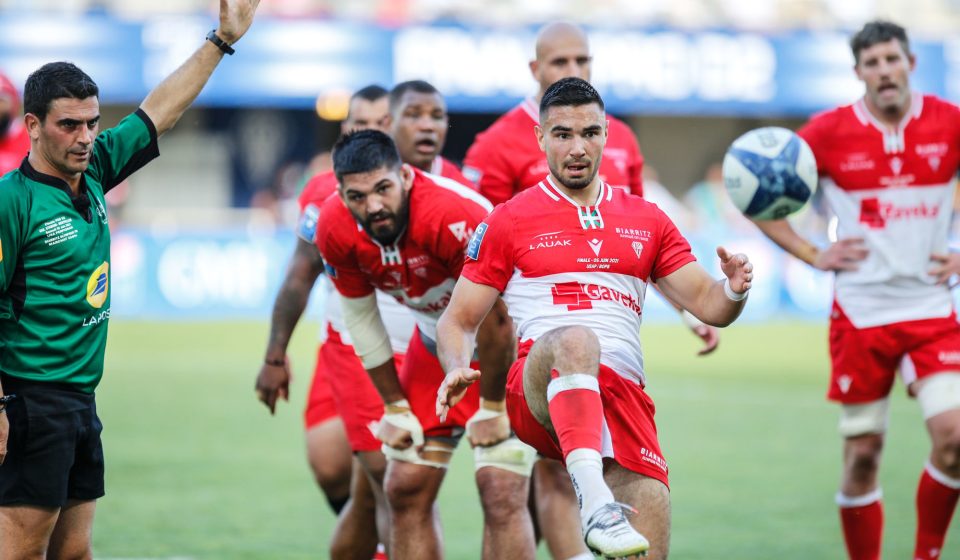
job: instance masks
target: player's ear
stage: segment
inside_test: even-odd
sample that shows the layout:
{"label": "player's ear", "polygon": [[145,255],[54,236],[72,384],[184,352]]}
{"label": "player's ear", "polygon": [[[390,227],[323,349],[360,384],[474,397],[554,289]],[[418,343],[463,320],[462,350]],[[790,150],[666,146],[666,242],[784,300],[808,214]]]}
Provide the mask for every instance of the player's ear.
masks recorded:
{"label": "player's ear", "polygon": [[545,152],[544,137],[544,132],[540,125],[535,125],[534,129],[538,144],[541,150]]}
{"label": "player's ear", "polygon": [[42,126],[40,119],[34,114],[30,113],[26,113],[24,117],[24,124],[32,141],[38,140]]}
{"label": "player's ear", "polygon": [[394,121],[393,120],[392,113],[388,112],[382,119],[380,125],[383,132],[389,135]]}
{"label": "player's ear", "polygon": [[412,187],[413,181],[415,174],[412,167],[405,163],[401,165],[400,174],[402,191],[409,192]]}
{"label": "player's ear", "polygon": [[539,64],[538,60],[534,59],[534,60],[529,61],[528,65],[532,75],[535,80],[539,82],[538,72]]}

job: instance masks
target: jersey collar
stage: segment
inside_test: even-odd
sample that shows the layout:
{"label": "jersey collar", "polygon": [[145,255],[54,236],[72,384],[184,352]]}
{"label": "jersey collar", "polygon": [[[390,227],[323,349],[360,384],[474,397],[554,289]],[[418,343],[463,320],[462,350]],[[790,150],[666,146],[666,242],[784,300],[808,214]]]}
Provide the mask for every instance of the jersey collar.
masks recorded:
{"label": "jersey collar", "polygon": [[859,99],[853,106],[854,113],[863,126],[872,126],[883,134],[885,153],[899,153],[905,150],[904,130],[912,119],[920,117],[923,109],[923,95],[915,90],[911,90],[911,107],[894,129],[880,121],[869,111],[864,98]]}
{"label": "jersey collar", "polygon": [[86,178],[86,174],[81,174],[78,190],[78,194],[74,196],[71,187],[61,178],[43,173],[35,169],[29,162],[29,157],[25,157],[22,161],[19,170],[23,175],[32,181],[52,187],[62,191],[67,195],[76,211],[88,222],[92,221],[92,214],[90,206],[90,198]]}
{"label": "jersey collar", "polygon": [[535,124],[539,124],[539,110],[536,102],[532,96],[523,100],[519,106],[530,118]]}
{"label": "jersey collar", "polygon": [[604,222],[600,207],[604,201],[610,201],[612,198],[613,190],[604,182],[600,180],[600,187],[596,201],[592,206],[582,206],[571,198],[557,187],[549,175],[542,181],[538,185],[545,194],[553,200],[557,202],[564,200],[577,209],[579,219],[583,229],[600,229],[604,228]]}

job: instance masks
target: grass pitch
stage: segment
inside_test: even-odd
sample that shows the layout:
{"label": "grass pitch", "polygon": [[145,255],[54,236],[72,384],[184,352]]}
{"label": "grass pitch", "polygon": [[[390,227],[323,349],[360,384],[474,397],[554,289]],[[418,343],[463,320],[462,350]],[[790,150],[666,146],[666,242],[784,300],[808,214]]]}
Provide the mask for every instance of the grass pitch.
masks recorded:
{"label": "grass pitch", "polygon": [[[290,352],[296,374],[291,403],[282,403],[275,418],[254,399],[253,382],[261,360],[267,328],[263,323],[140,323],[115,321],[111,326],[106,375],[97,395],[107,457],[107,496],[99,502],[94,538],[96,558],[199,558],[223,559],[324,558],[334,519],[308,473],[303,450],[302,407],[313,358],[315,325],[301,326]],[[672,558],[686,560],[734,557],[743,560],[839,559],[844,557],[834,499],[839,473],[840,440],[836,433],[836,407],[823,400],[827,377],[826,334],[824,325],[739,325],[723,331],[720,349],[712,357],[696,358],[697,341],[680,326],[646,326],[642,332],[650,392],[655,400],[662,447],[670,466],[673,497]],[[887,517],[884,556],[905,559],[911,554],[915,518],[912,495],[929,446],[917,405],[905,398],[898,383],[892,402],[892,422],[881,476]],[[481,515],[475,492],[470,454],[465,443],[457,454],[440,497],[448,559],[479,559]],[[960,557],[960,530],[955,522],[942,557]]]}

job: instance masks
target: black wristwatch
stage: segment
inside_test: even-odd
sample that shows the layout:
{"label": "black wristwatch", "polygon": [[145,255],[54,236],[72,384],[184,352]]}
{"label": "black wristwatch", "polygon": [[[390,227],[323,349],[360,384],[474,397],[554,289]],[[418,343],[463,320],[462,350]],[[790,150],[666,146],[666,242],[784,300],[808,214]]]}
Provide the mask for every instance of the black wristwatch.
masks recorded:
{"label": "black wristwatch", "polygon": [[228,55],[232,55],[236,52],[231,46],[224,41],[216,34],[216,30],[214,29],[209,32],[206,37],[206,40],[208,40],[218,47],[222,52]]}
{"label": "black wristwatch", "polygon": [[4,412],[9,402],[13,401],[17,398],[17,394],[10,394],[0,397],[0,412]]}

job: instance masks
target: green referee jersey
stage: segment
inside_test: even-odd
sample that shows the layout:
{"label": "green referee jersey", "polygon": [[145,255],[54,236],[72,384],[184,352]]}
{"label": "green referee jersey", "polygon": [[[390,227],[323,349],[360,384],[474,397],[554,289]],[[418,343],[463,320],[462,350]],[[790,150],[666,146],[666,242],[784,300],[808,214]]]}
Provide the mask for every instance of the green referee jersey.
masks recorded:
{"label": "green referee jersey", "polygon": [[100,133],[95,140],[88,169],[81,178],[78,198],[73,198],[69,186],[61,179],[38,172],[25,159],[19,168],[0,178],[0,372],[19,378],[70,384],[85,392],[92,393],[102,377],[110,307],[111,274],[110,237],[104,194],[159,154],[155,126],[141,109],[125,118],[115,127]]}

